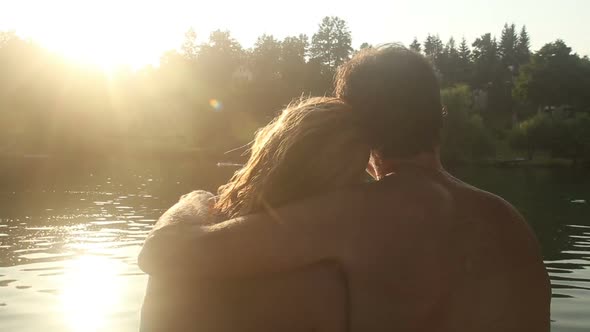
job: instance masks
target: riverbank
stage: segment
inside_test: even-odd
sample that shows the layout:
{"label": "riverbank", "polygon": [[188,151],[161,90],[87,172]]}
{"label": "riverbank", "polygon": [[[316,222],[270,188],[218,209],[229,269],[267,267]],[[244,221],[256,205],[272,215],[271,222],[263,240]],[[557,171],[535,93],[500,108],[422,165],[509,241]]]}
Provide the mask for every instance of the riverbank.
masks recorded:
{"label": "riverbank", "polygon": [[521,167],[524,168],[590,168],[589,164],[580,162],[576,163],[568,159],[558,158],[542,158],[529,160],[525,158],[516,158],[514,159],[499,159],[475,161],[469,163],[473,165],[489,167],[508,168],[517,168]]}
{"label": "riverbank", "polygon": [[[81,164],[93,163],[97,164],[108,163],[115,161],[121,162],[162,161],[198,161],[207,163],[224,164],[228,163],[235,164],[244,164],[245,158],[242,154],[246,147],[237,151],[226,152],[209,149],[195,148],[173,149],[152,149],[117,151],[109,154],[101,153],[22,153],[0,154],[0,171],[7,168],[17,168],[25,165],[44,164],[65,164],[71,167]],[[531,159],[520,157],[476,159],[454,160],[443,159],[443,163],[449,165],[509,168],[590,168],[590,161],[579,161],[575,162],[570,159],[560,158],[554,158],[547,156],[541,156]]]}

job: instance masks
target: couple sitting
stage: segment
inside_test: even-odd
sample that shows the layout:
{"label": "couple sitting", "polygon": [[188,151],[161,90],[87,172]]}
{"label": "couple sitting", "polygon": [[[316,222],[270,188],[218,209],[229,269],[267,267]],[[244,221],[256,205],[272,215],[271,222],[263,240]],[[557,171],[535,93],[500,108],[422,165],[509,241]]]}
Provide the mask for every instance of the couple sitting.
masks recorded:
{"label": "couple sitting", "polygon": [[[142,314],[142,331],[441,331],[549,331],[550,288],[536,239],[520,214],[505,200],[464,183],[445,172],[438,157],[443,116],[438,82],[431,65],[421,56],[400,46],[392,45],[362,51],[339,69],[336,79],[336,98],[312,98],[289,106],[275,120],[257,133],[249,161],[215,196],[200,190],[186,195],[160,218],[140,253],[139,265],[150,277]],[[365,169],[377,182],[366,182]]]}

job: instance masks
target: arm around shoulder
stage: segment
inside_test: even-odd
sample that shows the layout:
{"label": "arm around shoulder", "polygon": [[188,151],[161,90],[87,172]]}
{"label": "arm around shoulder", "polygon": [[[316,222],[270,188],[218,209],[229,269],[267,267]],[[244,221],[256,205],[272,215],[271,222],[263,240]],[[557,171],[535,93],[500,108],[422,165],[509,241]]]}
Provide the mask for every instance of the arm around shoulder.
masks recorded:
{"label": "arm around shoulder", "polygon": [[[189,273],[207,277],[236,277],[278,272],[311,264],[324,260],[341,260],[347,236],[346,223],[340,219],[343,215],[342,206],[350,206],[350,202],[345,202],[347,194],[334,193],[308,199],[264,213],[242,217],[210,225],[201,225],[189,232],[179,232],[171,236],[176,239],[169,243],[175,246],[176,259],[157,260],[157,270],[163,271]],[[143,259],[142,268],[149,268],[147,260]]]}
{"label": "arm around shoulder", "polygon": [[212,214],[210,210],[214,197],[211,193],[204,191],[194,191],[181,197],[178,202],[165,212],[158,220],[149,234],[140,252],[138,259],[138,265],[145,272],[150,274],[159,272],[164,266],[163,262],[167,262],[172,261],[177,262],[184,258],[180,251],[183,245],[182,242],[198,236],[201,231],[201,227],[216,222],[218,218]]}

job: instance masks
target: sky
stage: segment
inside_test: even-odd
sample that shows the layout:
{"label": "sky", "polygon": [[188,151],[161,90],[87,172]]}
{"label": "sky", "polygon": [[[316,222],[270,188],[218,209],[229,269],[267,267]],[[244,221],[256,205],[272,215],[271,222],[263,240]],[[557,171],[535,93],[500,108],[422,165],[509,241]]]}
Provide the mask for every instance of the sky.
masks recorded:
{"label": "sky", "polygon": [[590,55],[590,21],[587,17],[590,12],[590,0],[399,0],[297,0],[293,1],[267,0],[190,0],[0,0],[0,30],[11,30],[71,59],[107,67],[122,64],[138,67],[148,64],[156,65],[161,54],[167,50],[178,48],[187,29],[192,27],[201,40],[206,40],[211,31],[217,29],[228,30],[245,47],[251,47],[259,35],[266,33],[281,38],[302,33],[313,35],[322,17],[336,15],[346,20],[352,33],[354,48],[365,42],[376,44],[391,42],[401,42],[407,45],[416,37],[422,42],[428,33],[437,34],[445,41],[452,36],[459,40],[464,36],[471,44],[478,35],[489,32],[499,37],[504,23],[515,23],[518,27],[526,25],[531,37],[532,48],[536,50],[546,43],[561,38],[579,54]]}

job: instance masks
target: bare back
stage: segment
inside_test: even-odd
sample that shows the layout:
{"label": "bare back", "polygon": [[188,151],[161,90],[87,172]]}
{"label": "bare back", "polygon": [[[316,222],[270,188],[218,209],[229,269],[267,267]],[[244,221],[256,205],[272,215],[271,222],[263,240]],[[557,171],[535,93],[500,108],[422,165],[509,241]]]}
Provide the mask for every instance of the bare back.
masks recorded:
{"label": "bare back", "polygon": [[436,173],[424,170],[406,170],[380,181],[363,193],[363,208],[346,212],[350,219],[341,222],[352,225],[351,232],[356,234],[351,242],[353,246],[343,257],[343,263],[349,275],[352,306],[352,331],[381,330],[386,327],[391,330],[416,331],[549,331],[549,315],[550,288],[537,243],[529,227],[514,208],[498,197],[465,184],[446,173]]}
{"label": "bare back", "polygon": [[190,276],[152,276],[149,281],[141,316],[141,332],[168,331],[172,332],[199,331],[231,332],[296,331],[348,332],[348,294],[345,276],[339,266],[330,262],[323,262],[301,269],[262,277],[226,280],[197,279]]}
{"label": "bare back", "polygon": [[[281,207],[268,214],[253,215],[199,228],[182,236],[175,236],[173,249],[182,253],[183,260],[192,262],[189,266],[159,255],[163,248],[157,241],[148,239],[138,261],[144,271],[172,271],[182,266],[179,272],[215,278],[263,276],[279,272],[283,273],[326,260],[340,263],[348,281],[348,307],[351,331],[476,331],[481,332],[512,331],[549,331],[550,288],[536,239],[524,220],[512,206],[498,197],[465,184],[446,173],[416,168],[402,170],[378,182],[310,198]],[[178,203],[176,210],[192,203],[189,199]]]}
{"label": "bare back", "polygon": [[[196,191],[182,197],[180,202],[167,211],[152,231],[143,252],[150,260],[171,263],[167,268],[151,271],[141,315],[141,332],[171,331],[213,331],[217,332],[232,331],[310,331],[339,332],[348,330],[348,295],[346,275],[339,264],[328,260],[278,273],[246,277],[209,278],[200,276],[192,271],[195,266],[191,260],[191,252],[185,245],[190,244],[199,225],[214,224],[220,221],[218,216],[210,214],[208,208],[213,194],[203,191]],[[234,264],[239,263],[239,258],[231,257],[225,263]]]}

